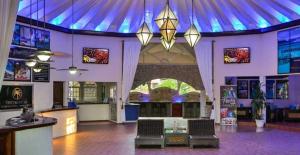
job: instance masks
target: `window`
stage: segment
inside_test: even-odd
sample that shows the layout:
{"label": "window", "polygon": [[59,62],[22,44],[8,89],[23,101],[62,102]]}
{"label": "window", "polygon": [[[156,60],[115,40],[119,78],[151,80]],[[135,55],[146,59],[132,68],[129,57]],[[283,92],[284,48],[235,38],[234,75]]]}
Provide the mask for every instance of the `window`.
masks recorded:
{"label": "window", "polygon": [[79,94],[80,90],[80,84],[79,82],[71,81],[69,83],[69,97],[71,100],[80,101],[80,92]]}
{"label": "window", "polygon": [[110,82],[105,82],[107,83],[101,82],[80,82],[70,81],[69,84],[69,98],[74,100],[78,103],[82,104],[86,103],[90,104],[107,103],[116,102],[116,83]]}
{"label": "window", "polygon": [[95,102],[96,104],[97,100],[97,84],[94,82],[85,82],[83,85],[83,101],[88,102]]}

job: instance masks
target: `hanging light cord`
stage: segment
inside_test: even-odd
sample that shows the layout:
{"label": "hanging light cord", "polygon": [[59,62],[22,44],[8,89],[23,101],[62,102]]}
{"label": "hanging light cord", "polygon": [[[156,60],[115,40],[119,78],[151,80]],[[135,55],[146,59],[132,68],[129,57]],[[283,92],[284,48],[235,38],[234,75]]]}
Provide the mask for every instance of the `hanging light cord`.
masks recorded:
{"label": "hanging light cord", "polygon": [[145,5],[145,0],[144,1],[144,22],[146,22],[145,18],[146,16],[146,5],[145,7],[146,3]]}
{"label": "hanging light cord", "polygon": [[30,0],[30,48],[32,48],[32,44],[31,40],[32,36],[31,32],[32,30],[32,0]]}
{"label": "hanging light cord", "polygon": [[45,8],[46,10],[46,4],[45,6],[46,1],[44,0],[44,6],[43,4],[44,9],[43,14],[44,12],[44,19],[43,17],[44,23],[43,27],[44,25],[44,31],[46,28],[46,20],[45,15],[46,17],[45,12],[46,14]]}
{"label": "hanging light cord", "polygon": [[74,64],[73,65],[73,60],[74,46],[73,48],[74,40],[74,32],[73,28],[74,14],[73,16],[74,12],[74,0],[72,0],[72,20],[71,18],[72,22],[71,25],[72,23],[71,27],[72,39],[72,68]]}
{"label": "hanging light cord", "polygon": [[194,18],[194,0],[192,0],[192,16],[191,25],[192,25]]}

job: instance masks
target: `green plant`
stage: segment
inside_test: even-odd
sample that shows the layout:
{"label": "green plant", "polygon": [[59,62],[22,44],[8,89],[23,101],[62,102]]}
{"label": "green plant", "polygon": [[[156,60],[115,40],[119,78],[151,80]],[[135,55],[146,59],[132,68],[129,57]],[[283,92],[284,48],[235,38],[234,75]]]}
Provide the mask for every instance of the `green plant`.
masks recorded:
{"label": "green plant", "polygon": [[253,118],[255,119],[262,120],[263,118],[263,110],[266,104],[266,101],[265,94],[261,89],[262,84],[258,84],[253,90],[253,98],[251,102],[252,107],[253,111]]}

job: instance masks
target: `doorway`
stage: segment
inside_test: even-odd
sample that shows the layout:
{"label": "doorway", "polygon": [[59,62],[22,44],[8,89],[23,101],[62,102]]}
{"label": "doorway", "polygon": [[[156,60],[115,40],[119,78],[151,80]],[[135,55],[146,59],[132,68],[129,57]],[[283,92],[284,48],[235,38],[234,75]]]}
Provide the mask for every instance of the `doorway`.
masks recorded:
{"label": "doorway", "polygon": [[64,82],[62,81],[54,81],[53,84],[53,101],[54,105],[52,106],[57,107],[62,107],[64,102]]}

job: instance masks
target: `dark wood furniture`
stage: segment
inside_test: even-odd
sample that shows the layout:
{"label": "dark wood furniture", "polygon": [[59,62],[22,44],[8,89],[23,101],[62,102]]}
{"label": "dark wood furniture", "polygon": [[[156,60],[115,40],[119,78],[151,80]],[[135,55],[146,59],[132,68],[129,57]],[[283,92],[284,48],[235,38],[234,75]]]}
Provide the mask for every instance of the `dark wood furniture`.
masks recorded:
{"label": "dark wood furniture", "polygon": [[284,111],[284,120],[288,122],[300,122],[300,110],[296,110],[286,109]]}
{"label": "dark wood furniture", "polygon": [[163,149],[165,144],[164,139],[164,120],[162,119],[157,119],[153,120],[149,119],[144,119],[142,120],[138,120],[137,125],[137,136],[135,139],[135,147],[138,147],[144,145],[153,146],[159,146]]}
{"label": "dark wood furniture", "polygon": [[216,137],[215,132],[214,124],[214,120],[204,119],[197,119],[193,120],[188,120],[188,126],[189,142],[190,148],[194,148],[194,146],[212,146],[218,148],[219,146],[219,139]]}
{"label": "dark wood furniture", "polygon": [[252,107],[237,107],[237,120],[240,121],[240,120],[247,121],[251,121],[252,119]]}

